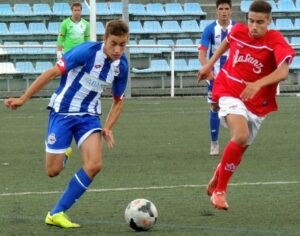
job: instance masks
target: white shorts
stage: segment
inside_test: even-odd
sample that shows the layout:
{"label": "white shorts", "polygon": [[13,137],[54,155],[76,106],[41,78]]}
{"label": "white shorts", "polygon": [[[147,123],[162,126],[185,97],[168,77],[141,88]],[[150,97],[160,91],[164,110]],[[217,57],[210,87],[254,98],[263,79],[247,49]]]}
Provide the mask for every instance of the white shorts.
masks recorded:
{"label": "white shorts", "polygon": [[248,110],[243,102],[239,99],[232,97],[221,97],[219,100],[219,105],[220,109],[218,114],[219,114],[220,121],[223,126],[227,128],[228,128],[225,117],[229,114],[236,114],[244,116],[248,121],[249,135],[247,143],[247,145],[251,145],[253,142],[259,130],[263,120],[266,118],[264,117],[260,117],[254,114]]}

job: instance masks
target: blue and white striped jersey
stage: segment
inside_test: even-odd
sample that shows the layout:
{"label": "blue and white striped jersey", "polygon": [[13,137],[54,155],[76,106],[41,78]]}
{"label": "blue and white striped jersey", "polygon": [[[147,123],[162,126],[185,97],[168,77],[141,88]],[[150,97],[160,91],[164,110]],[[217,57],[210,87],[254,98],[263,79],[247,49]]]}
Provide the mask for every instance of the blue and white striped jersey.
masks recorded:
{"label": "blue and white striped jersey", "polygon": [[[226,31],[224,31],[222,27],[218,22],[216,19],[215,21],[210,24],[205,28],[201,38],[201,42],[198,48],[199,50],[201,49],[206,50],[208,51],[207,55],[208,59],[212,56],[217,49],[230,31],[232,27],[236,22],[230,20],[230,22],[226,29]],[[214,73],[216,76],[225,63],[227,59],[228,53],[228,51],[222,55],[214,65]]]}
{"label": "blue and white striped jersey", "polygon": [[112,85],[112,94],[115,99],[122,99],[124,94],[128,78],[128,62],[124,54],[121,56],[120,60],[112,61],[109,60],[103,50],[105,44],[101,42],[86,42],[75,47],[64,55],[64,57],[60,60],[56,64],[62,72],[60,85],[51,97],[48,107],[58,113],[75,114],[93,114],[97,115],[101,114],[101,107],[100,98],[103,91],[107,86]]}

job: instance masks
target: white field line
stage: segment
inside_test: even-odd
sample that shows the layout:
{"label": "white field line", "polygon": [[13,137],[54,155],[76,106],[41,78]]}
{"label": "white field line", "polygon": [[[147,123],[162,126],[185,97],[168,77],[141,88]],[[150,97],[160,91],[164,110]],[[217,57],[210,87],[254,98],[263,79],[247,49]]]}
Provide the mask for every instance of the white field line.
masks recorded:
{"label": "white field line", "polygon": [[[86,190],[89,192],[107,192],[124,191],[145,190],[162,190],[166,189],[187,188],[200,188],[208,186],[203,184],[201,185],[184,185],[164,186],[158,186],[142,187],[114,188],[98,189],[94,189]],[[300,184],[300,181],[279,181],[275,182],[257,182],[249,183],[245,182],[241,183],[234,183],[228,185],[232,186],[236,186],[263,185],[279,185],[296,184]],[[0,197],[11,196],[37,195],[56,194],[60,194],[63,192],[61,191],[49,191],[47,192],[25,192],[5,193],[0,193]]]}

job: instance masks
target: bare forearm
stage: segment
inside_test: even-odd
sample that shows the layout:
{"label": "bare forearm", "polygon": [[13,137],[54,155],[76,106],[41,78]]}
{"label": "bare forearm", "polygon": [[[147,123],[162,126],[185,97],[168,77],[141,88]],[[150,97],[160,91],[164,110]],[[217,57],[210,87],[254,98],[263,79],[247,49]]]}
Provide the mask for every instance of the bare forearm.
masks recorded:
{"label": "bare forearm", "polygon": [[112,128],[117,121],[121,113],[123,105],[123,101],[121,100],[119,101],[114,101],[114,102],[108,115],[105,123],[104,128],[111,130]]}
{"label": "bare forearm", "polygon": [[287,77],[289,69],[287,63],[285,62],[276,69],[275,71],[268,75],[254,82],[245,82],[246,88],[241,92],[240,96],[243,101],[246,101],[253,98],[261,88],[274,84],[280,81],[285,79]]}
{"label": "bare forearm", "polygon": [[206,64],[207,62],[207,57],[206,56],[207,52],[203,50],[200,50],[198,56],[198,58],[202,66]]}
{"label": "bare forearm", "polygon": [[60,71],[56,68],[52,68],[52,69],[46,71],[39,76],[38,77],[31,85],[28,89],[21,97],[22,100],[26,101],[39,91],[53,79],[60,75]]}
{"label": "bare forearm", "polygon": [[289,69],[288,64],[285,62],[278,67],[278,68],[268,75],[257,81],[260,87],[264,87],[281,81],[286,79],[288,75]]}
{"label": "bare forearm", "polygon": [[207,63],[210,67],[214,67],[213,66],[218,59],[228,50],[230,45],[229,44],[227,41],[228,40],[223,40],[222,42],[211,58],[207,61]]}

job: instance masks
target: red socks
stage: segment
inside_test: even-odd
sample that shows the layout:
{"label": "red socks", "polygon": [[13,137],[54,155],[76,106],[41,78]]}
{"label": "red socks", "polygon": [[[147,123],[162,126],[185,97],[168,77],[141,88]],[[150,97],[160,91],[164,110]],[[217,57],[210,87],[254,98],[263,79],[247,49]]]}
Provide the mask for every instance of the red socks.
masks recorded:
{"label": "red socks", "polygon": [[227,145],[223,153],[222,157],[221,162],[217,168],[216,173],[217,171],[219,176],[218,180],[218,184],[216,190],[216,192],[225,191],[226,193],[226,189],[231,176],[239,164],[241,160],[243,154],[246,149],[247,148],[240,145],[233,141],[230,141]]}

